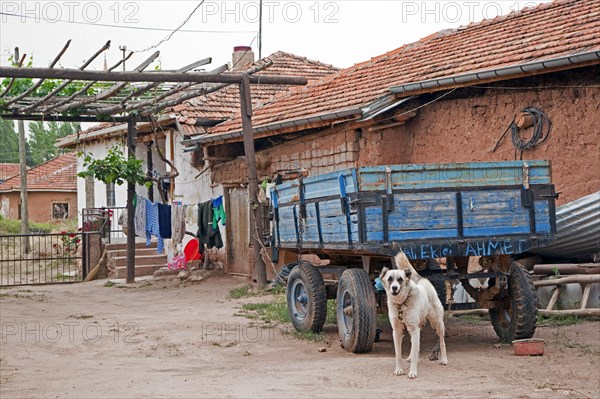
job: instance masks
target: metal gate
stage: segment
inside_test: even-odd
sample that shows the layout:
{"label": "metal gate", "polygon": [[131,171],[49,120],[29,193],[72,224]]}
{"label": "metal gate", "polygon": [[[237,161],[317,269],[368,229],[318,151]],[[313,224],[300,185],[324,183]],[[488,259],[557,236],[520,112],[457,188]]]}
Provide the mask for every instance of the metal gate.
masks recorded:
{"label": "metal gate", "polygon": [[[69,283],[83,281],[89,269],[90,254],[96,250],[96,245],[90,245],[99,240],[99,234],[77,232],[76,233],[14,235],[6,235],[0,236],[0,286],[11,286],[58,283]],[[26,251],[28,240],[29,242],[29,251]]]}

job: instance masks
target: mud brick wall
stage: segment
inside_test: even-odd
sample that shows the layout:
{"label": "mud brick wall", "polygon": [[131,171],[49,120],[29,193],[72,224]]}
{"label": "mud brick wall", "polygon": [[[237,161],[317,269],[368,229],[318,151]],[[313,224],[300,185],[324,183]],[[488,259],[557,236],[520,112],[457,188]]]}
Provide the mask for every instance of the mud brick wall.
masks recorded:
{"label": "mud brick wall", "polygon": [[[276,173],[281,173],[303,169],[307,170],[309,175],[316,175],[331,172],[337,170],[355,167],[358,159],[360,133],[354,130],[345,131],[340,129],[334,130],[329,129],[327,132],[311,134],[295,140],[291,140],[270,149],[257,152],[257,168],[259,179],[272,176]],[[238,183],[247,181],[246,165],[242,156],[234,160],[214,167],[212,177],[214,183]]]}
{"label": "mud brick wall", "polygon": [[[404,163],[434,163],[515,160],[515,151],[509,131],[495,152],[490,151],[519,111],[526,107],[535,107],[541,110],[549,117],[553,126],[547,141],[523,153],[523,160],[546,159],[552,162],[553,182],[560,193],[559,205],[600,190],[600,86],[600,67],[591,67],[582,72],[577,70],[534,78],[517,80],[489,86],[516,86],[535,87],[531,89],[464,89],[454,98],[440,100],[417,111],[417,115],[402,126],[373,132],[364,129],[360,142],[359,166],[366,165]],[[581,85],[595,85],[596,87],[580,88]]]}
{"label": "mud brick wall", "polygon": [[260,153],[271,160],[270,172],[278,172],[301,169],[307,169],[310,175],[316,175],[354,167],[358,158],[359,147],[357,133],[353,131],[339,131],[326,134],[314,134],[301,139],[294,140]]}

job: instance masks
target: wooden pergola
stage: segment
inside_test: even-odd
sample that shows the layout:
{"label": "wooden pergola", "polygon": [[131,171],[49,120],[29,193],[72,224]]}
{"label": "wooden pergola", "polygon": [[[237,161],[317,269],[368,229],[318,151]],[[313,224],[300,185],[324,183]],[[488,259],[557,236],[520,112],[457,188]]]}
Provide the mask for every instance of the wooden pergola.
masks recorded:
{"label": "wooden pergola", "polygon": [[[105,71],[85,70],[93,61],[110,47],[110,40],[105,44],[77,69],[54,68],[70,45],[70,39],[47,68],[22,67],[26,55],[17,60],[17,67],[0,67],[0,78],[10,78],[9,84],[0,94],[0,118],[12,120],[30,120],[82,122],[108,121],[115,122],[128,122],[127,137],[128,156],[135,156],[136,136],[136,122],[140,120],[151,120],[155,114],[195,97],[217,91],[231,84],[238,84],[240,92],[245,156],[248,169],[249,197],[252,211],[250,239],[254,249],[258,285],[266,285],[266,271],[261,257],[256,226],[255,204],[257,204],[257,189],[258,185],[255,162],[254,141],[252,135],[252,108],[250,84],[305,85],[308,79],[302,77],[290,77],[263,75],[253,77],[254,73],[267,66],[254,67],[239,73],[227,72],[227,65],[208,72],[194,72],[194,68],[211,63],[210,57],[173,71],[143,71],[158,57],[159,51],[153,54],[131,71],[115,71],[132,56],[133,51]],[[135,234],[127,234],[127,283],[133,283],[135,279]],[[134,232],[134,213],[133,202],[135,191],[135,183],[128,183],[127,191],[128,231]],[[21,93],[11,94],[11,89],[18,79],[33,79],[30,86]],[[48,92],[41,93],[45,82],[51,83]]]}

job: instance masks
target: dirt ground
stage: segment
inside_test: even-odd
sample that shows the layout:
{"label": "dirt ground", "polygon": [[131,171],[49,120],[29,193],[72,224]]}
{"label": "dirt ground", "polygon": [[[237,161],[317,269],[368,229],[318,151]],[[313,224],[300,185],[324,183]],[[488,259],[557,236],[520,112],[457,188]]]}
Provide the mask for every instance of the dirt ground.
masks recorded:
{"label": "dirt ground", "polygon": [[1,345],[0,350],[0,398],[46,397],[50,398],[215,397],[326,397],[361,398],[414,397],[501,398],[510,397],[533,398],[600,398],[600,322],[584,322],[568,326],[546,326],[538,328],[537,336],[546,340],[546,355],[538,357],[516,357],[510,345],[500,345],[489,323],[452,318],[447,323],[448,367],[427,361],[427,351],[435,341],[431,332],[424,333],[418,379],[394,376],[393,346],[390,329],[385,329],[372,353],[359,355],[346,353],[339,345],[336,327],[328,324],[329,343],[301,341],[280,331],[290,326],[259,328],[251,320],[235,315],[243,303],[270,300],[269,296],[229,300],[228,293],[231,288],[247,284],[244,280],[214,275],[195,285],[180,286],[165,281],[136,283],[134,288],[105,287],[105,281],[68,285],[21,287],[0,290]]}

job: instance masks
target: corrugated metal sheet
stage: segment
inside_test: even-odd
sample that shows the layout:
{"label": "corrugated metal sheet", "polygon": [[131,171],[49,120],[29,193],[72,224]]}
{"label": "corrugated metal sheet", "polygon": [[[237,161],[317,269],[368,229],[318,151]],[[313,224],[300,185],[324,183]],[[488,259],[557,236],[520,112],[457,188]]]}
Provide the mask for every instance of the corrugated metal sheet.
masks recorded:
{"label": "corrugated metal sheet", "polygon": [[588,260],[593,257],[593,254],[600,251],[600,191],[566,204],[557,208],[556,216],[557,230],[557,239],[550,245],[536,250],[532,252],[549,257],[579,260]]}

